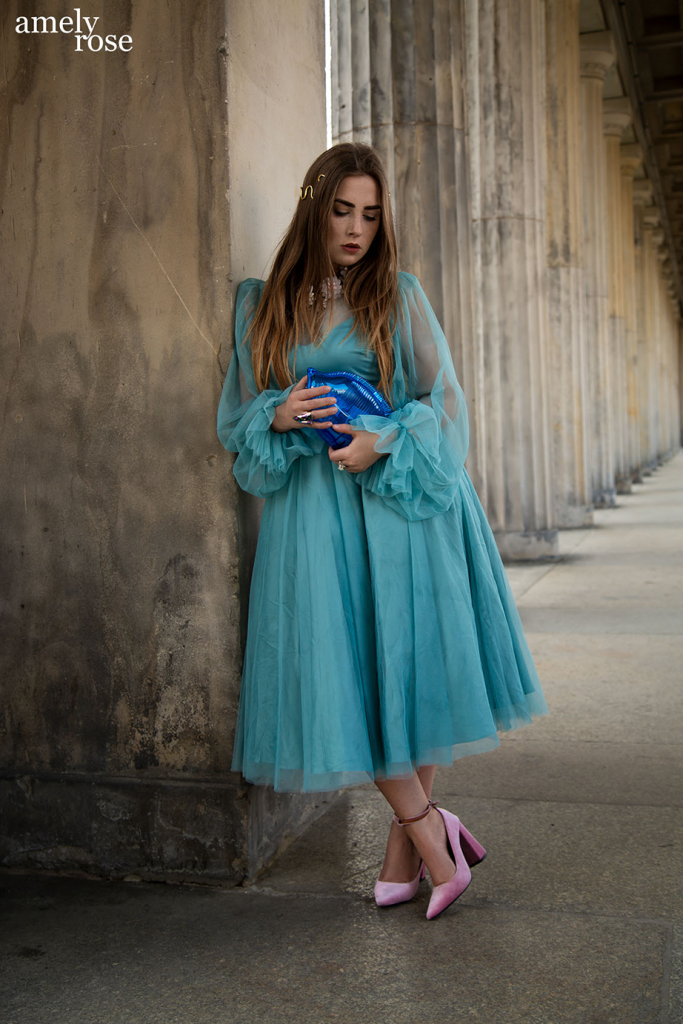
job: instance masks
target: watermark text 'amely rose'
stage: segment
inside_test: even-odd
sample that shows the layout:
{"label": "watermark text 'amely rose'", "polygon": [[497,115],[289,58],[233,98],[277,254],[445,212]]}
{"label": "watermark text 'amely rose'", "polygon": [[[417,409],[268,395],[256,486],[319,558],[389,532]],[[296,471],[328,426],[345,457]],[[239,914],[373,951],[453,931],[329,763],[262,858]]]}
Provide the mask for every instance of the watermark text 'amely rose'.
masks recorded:
{"label": "watermark text 'amely rose'", "polygon": [[23,16],[16,18],[16,32],[29,34],[56,33],[69,34],[73,33],[76,41],[75,52],[84,52],[84,44],[93,52],[98,52],[103,49],[108,52],[119,50],[126,51],[132,50],[133,42],[131,34],[118,37],[114,34],[109,34],[105,37],[93,32],[100,17],[82,17],[80,8],[74,8],[76,19],[66,16],[58,19],[52,16],[27,17]]}

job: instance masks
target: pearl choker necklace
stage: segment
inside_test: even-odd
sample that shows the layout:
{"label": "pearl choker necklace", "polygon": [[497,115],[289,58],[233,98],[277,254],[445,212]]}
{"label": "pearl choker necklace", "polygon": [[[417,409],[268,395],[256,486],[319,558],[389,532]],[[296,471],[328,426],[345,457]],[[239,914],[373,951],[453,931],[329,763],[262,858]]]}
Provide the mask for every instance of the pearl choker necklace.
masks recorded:
{"label": "pearl choker necklace", "polygon": [[[323,281],[321,287],[321,292],[323,300],[323,309],[327,308],[330,292],[330,285],[335,301],[343,296],[343,282],[348,269],[347,267],[341,267],[336,275]],[[309,296],[309,304],[312,305],[315,300],[315,295],[313,287],[311,285]]]}

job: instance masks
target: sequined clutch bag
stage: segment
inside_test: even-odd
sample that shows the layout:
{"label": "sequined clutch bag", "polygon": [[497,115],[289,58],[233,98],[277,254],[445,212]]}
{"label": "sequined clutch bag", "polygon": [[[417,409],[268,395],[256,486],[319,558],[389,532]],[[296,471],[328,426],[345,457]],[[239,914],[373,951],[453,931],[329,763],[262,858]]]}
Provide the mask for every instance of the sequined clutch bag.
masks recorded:
{"label": "sequined clutch bag", "polygon": [[[332,397],[339,411],[331,418],[333,423],[345,423],[363,414],[387,416],[393,411],[385,398],[377,389],[362,377],[351,372],[343,371],[321,372],[309,367],[307,377],[307,388],[329,386],[332,390],[326,397]],[[346,447],[351,443],[352,437],[331,428],[316,431],[326,443],[335,449]]]}

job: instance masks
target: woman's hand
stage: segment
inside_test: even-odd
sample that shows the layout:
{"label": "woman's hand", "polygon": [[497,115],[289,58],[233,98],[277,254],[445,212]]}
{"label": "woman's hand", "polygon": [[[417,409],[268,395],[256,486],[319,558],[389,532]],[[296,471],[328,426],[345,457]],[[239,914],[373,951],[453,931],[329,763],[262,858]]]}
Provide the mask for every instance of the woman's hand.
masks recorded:
{"label": "woman's hand", "polygon": [[340,449],[329,448],[329,458],[334,463],[343,463],[346,470],[356,473],[361,472],[368,468],[383,457],[382,453],[375,451],[374,446],[379,434],[363,430],[355,430],[347,424],[334,424],[334,430],[343,433],[349,433],[352,437],[352,441],[347,447]]}
{"label": "woman's hand", "polygon": [[[270,428],[277,432],[283,432],[304,427],[310,427],[316,429],[323,429],[334,425],[326,418],[336,413],[337,409],[333,399],[319,397],[332,389],[328,386],[322,386],[306,389],[307,376],[303,376],[292,389],[284,403],[276,407],[274,417]],[[304,423],[298,422],[293,417],[311,412],[312,420]]]}

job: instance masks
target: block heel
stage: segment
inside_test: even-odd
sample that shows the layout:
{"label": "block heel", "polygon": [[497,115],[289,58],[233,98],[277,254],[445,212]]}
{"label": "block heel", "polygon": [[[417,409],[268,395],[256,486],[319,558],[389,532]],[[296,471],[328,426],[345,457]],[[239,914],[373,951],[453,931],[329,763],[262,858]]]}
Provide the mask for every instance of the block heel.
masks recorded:
{"label": "block heel", "polygon": [[486,856],[487,851],[471,834],[460,822],[460,839],[462,851],[469,866],[472,867],[481,862]]}

